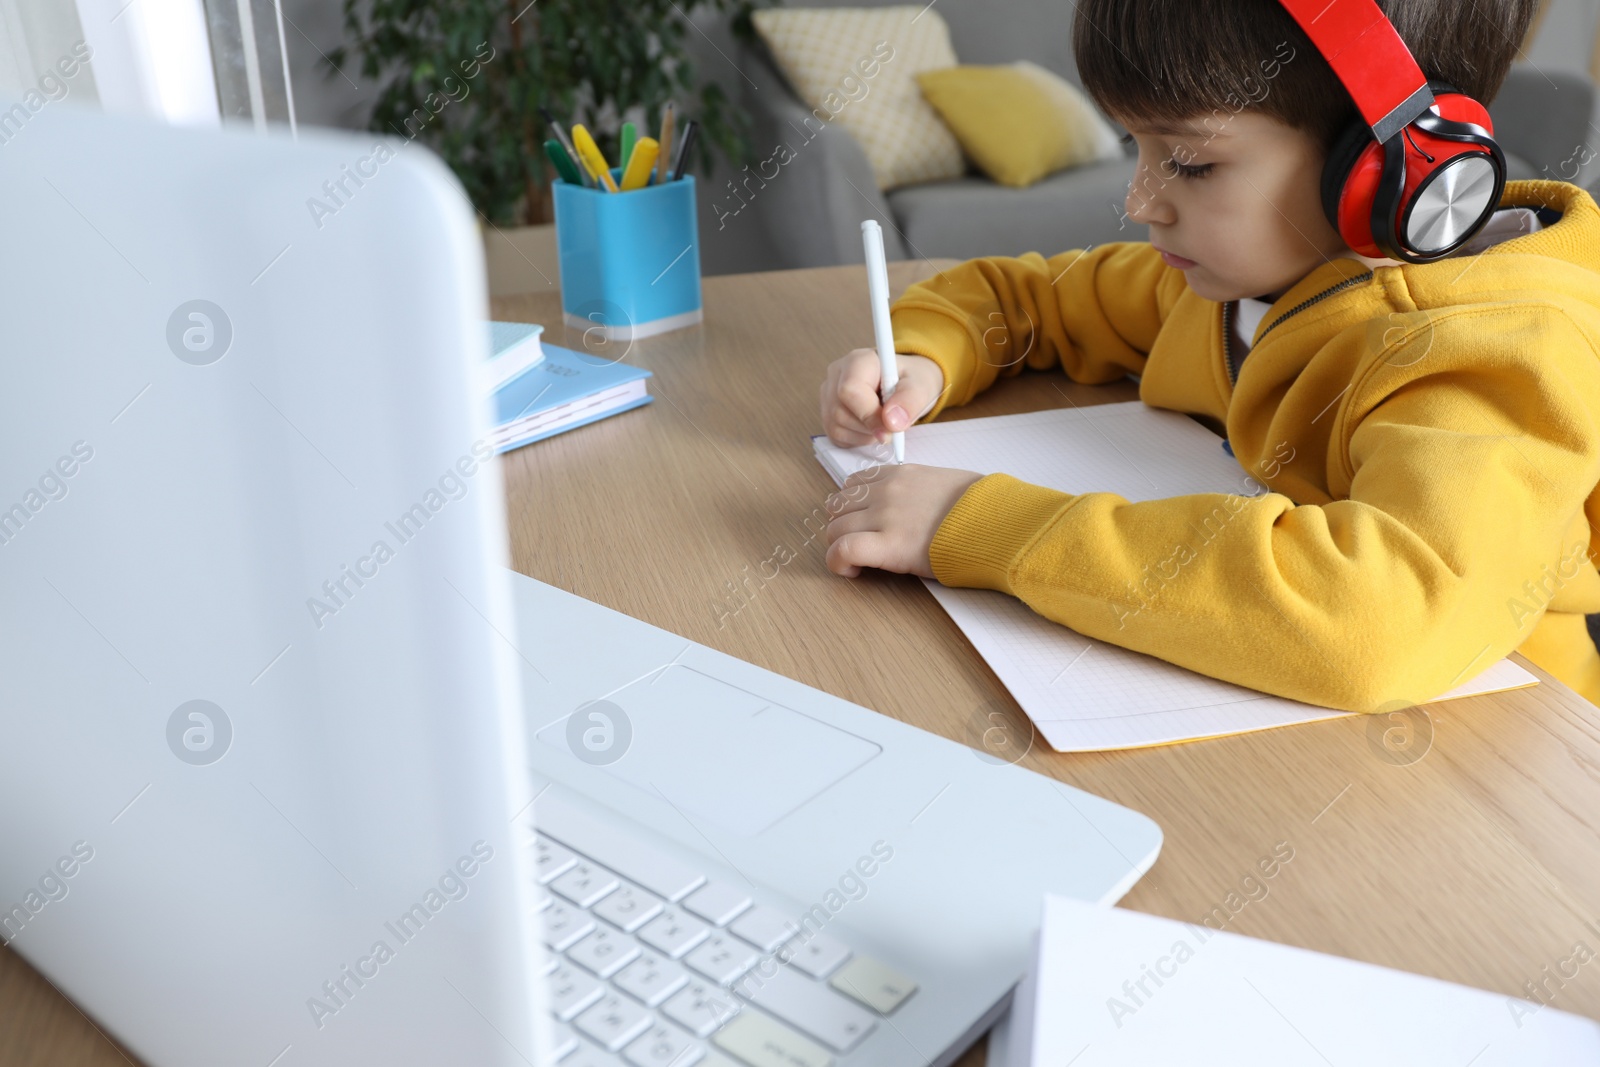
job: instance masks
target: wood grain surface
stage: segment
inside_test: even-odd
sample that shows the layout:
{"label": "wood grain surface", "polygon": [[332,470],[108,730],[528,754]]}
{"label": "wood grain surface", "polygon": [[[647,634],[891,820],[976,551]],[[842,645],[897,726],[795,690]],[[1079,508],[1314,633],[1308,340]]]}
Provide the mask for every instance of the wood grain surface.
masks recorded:
{"label": "wood grain surface", "polygon": [[[1432,738],[1412,738],[1410,764],[1390,762],[1362,716],[1227,738],[1111,754],[1057,754],[1038,741],[1020,764],[1144,812],[1163,827],[1166,842],[1154,868],[1123,901],[1130,908],[1193,922],[1223,906],[1229,930],[1523,996],[1525,982],[1545,983],[1543,998],[1558,1007],[1600,1017],[1600,962],[1562,980],[1557,971],[1579,941],[1600,951],[1600,710],[1523,660],[1542,682],[1530,689],[1456,701],[1429,709]],[[515,565],[527,574],[870,708],[966,743],[976,743],[996,702],[1009,711],[1025,739],[1027,722],[989,668],[916,578],[872,572],[848,581],[824,567],[823,501],[834,485],[810,453],[809,436],[819,432],[818,391],[827,363],[872,339],[863,268],[841,267],[707,279],[704,326],[634,343],[625,358],[652,371],[653,404],[508,455],[508,499]],[[1132,383],[1089,388],[1050,371],[1006,380],[948,419],[1135,399]],[[551,342],[583,348],[583,335],[560,327],[557,297],[544,294],[497,299],[497,316],[545,323]],[[1272,879],[1262,879],[1256,864],[1283,842],[1294,854]],[[900,263],[890,272],[895,291],[943,264]],[[795,555],[772,575],[779,546]]]}
{"label": "wood grain surface", "polygon": [[[1028,739],[1026,720],[990,670],[916,578],[872,572],[848,581],[826,570],[823,501],[834,486],[812,457],[808,437],[818,431],[818,391],[827,362],[872,339],[862,268],[843,267],[706,279],[704,325],[627,345],[563,328],[555,294],[496,297],[495,317],[544,323],[550,342],[610,354],[654,371],[651,404],[506,455],[505,472],[514,564],[527,574],[857,703],[965,743],[976,744],[996,707],[1009,716],[1020,748]],[[1401,764],[1385,757],[1369,719],[1348,718],[1223,739],[1117,753],[1060,755],[1035,742],[1019,764],[1142,811],[1161,825],[1166,841],[1155,867],[1122,902],[1128,908],[1188,921],[1223,914],[1229,930],[1522,996],[1532,982],[1553,1006],[1600,1018],[1600,963],[1559,973],[1578,942],[1600,950],[1600,710],[1525,662],[1542,679],[1539,687],[1434,706]],[[132,1062],[24,961],[0,949],[0,1066],[107,1067]],[[1006,380],[949,419],[1135,399],[1132,383],[1087,388],[1051,371]],[[942,264],[891,264],[896,291]],[[1294,856],[1262,879],[1259,861],[1286,847]],[[961,1067],[983,1064],[981,1043],[960,1060]]]}

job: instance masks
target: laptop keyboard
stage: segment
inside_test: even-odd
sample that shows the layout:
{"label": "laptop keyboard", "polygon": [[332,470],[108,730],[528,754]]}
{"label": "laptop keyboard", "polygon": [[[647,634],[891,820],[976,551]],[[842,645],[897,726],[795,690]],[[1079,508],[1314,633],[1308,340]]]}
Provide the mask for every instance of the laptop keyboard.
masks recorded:
{"label": "laptop keyboard", "polygon": [[864,1040],[916,990],[916,984],[880,962],[855,952],[812,922],[801,923],[739,885],[714,880],[632,832],[564,807],[539,810],[535,849],[535,894],[548,953],[546,981],[554,1025],[556,1062],[565,1067],[830,1067]]}

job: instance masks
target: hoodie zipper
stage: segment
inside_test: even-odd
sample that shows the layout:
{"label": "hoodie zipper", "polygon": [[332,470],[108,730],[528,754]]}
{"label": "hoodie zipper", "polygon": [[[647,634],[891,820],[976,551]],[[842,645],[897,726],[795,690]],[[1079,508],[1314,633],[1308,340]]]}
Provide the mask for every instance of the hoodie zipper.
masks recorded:
{"label": "hoodie zipper", "polygon": [[[1262,332],[1256,342],[1257,347],[1268,333],[1286,320],[1328,298],[1356,285],[1370,280],[1375,274],[1371,270],[1351,277],[1299,304],[1274,320]],[[1223,346],[1231,383],[1236,385],[1239,369],[1234,360],[1232,341],[1234,319],[1238,302],[1230,301],[1224,305],[1223,322]]]}

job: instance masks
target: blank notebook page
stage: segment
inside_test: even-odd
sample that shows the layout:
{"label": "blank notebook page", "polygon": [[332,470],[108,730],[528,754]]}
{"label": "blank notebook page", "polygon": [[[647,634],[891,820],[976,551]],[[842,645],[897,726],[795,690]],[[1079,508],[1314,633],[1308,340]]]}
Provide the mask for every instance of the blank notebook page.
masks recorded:
{"label": "blank notebook page", "polygon": [[[925,579],[925,584],[1029,715],[1047,742],[1059,752],[1137,747],[1237,733],[1333,717],[1346,713],[1277,697],[1201,675],[1161,660],[1087,638],[1034,612],[1016,598],[991,590],[953,589]],[[906,462],[1009,475],[1068,493],[1108,491],[1135,502],[1203,492],[1260,493],[1262,489],[1222,447],[1221,439],[1188,417],[1130,402],[914,426],[905,434]],[[812,438],[817,458],[838,484],[853,472],[890,459],[887,445],[843,450],[820,436]],[[1442,700],[1536,684],[1535,675],[1503,659],[1437,699]]]}

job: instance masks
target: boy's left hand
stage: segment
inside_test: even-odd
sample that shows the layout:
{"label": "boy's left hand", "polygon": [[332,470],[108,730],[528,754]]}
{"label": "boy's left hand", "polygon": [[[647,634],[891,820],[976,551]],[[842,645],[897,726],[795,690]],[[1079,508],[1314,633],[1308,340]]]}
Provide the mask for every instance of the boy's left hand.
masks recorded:
{"label": "boy's left hand", "polygon": [[[975,472],[912,464],[888,464],[849,476],[840,492],[829,495],[826,505],[833,517],[826,528],[829,545],[824,562],[833,573],[855,578],[864,566],[933,579],[929,553],[937,528],[967,489],[984,476]],[[865,491],[846,492],[864,484]]]}

